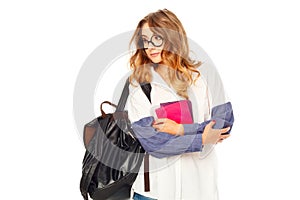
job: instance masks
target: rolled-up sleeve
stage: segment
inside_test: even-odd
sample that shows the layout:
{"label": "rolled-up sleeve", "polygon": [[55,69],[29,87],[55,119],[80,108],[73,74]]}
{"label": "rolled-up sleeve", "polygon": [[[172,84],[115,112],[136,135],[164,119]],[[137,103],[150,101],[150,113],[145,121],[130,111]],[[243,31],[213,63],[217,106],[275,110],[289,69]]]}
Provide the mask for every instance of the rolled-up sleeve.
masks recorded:
{"label": "rolled-up sleeve", "polygon": [[[159,132],[155,130],[152,126],[154,119],[153,117],[146,117],[137,121],[132,124],[132,128],[134,132],[136,137],[140,142],[144,149],[151,155],[155,157],[161,158],[175,155],[179,155],[184,153],[202,151],[202,135],[205,127],[211,120],[208,120],[202,123],[187,124],[183,124],[184,130],[184,136],[177,136],[173,135],[163,132]],[[217,106],[212,109],[212,120],[216,121],[214,128],[221,128],[230,127],[232,128],[234,120],[233,112],[232,107],[230,102]],[[227,132],[230,133],[231,129]]]}
{"label": "rolled-up sleeve", "polygon": [[141,119],[137,121],[132,124],[132,128],[134,132],[136,137],[140,142],[144,149],[151,155],[155,157],[160,158],[176,155],[179,155],[184,153],[201,151],[202,147],[202,134],[196,134],[198,130],[192,130],[192,128],[197,128],[197,123],[194,127],[190,127],[190,133],[192,134],[188,134],[181,136],[177,136],[162,132],[156,131],[152,126],[154,118],[152,117],[147,117]]}

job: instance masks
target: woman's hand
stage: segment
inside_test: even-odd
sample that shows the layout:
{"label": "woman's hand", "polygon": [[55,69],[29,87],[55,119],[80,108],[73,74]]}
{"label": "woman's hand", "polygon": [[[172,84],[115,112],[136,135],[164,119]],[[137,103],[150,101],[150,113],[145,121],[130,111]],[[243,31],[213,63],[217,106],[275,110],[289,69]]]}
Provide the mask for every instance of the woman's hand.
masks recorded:
{"label": "woman's hand", "polygon": [[[225,128],[221,129],[214,129],[212,128],[216,122],[212,121],[208,124],[207,124],[202,135],[202,144],[212,144],[221,143],[222,141],[230,136],[229,134],[223,135],[221,134],[226,133],[230,130],[230,127]],[[174,135],[184,135],[184,128],[182,124],[179,124],[174,121],[167,118],[160,118],[156,120],[155,120],[152,126],[158,131],[161,132],[165,132]]]}
{"label": "woman's hand", "polygon": [[227,132],[230,130],[230,127],[225,128],[221,129],[214,129],[212,128],[213,126],[216,122],[214,120],[207,124],[202,135],[202,143],[205,144],[214,144],[222,142],[222,141],[230,136],[229,134],[224,135],[220,135]]}
{"label": "woman's hand", "polygon": [[155,120],[152,126],[158,131],[161,132],[165,132],[174,135],[184,135],[184,128],[182,124],[179,124],[174,121],[167,118],[160,118],[156,120]]}

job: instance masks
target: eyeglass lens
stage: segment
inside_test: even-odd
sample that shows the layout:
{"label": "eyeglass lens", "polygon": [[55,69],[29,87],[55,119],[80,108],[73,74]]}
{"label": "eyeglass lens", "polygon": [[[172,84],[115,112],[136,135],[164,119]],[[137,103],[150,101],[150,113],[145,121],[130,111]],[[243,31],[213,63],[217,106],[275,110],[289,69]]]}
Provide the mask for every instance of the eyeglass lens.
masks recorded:
{"label": "eyeglass lens", "polygon": [[149,42],[147,39],[143,38],[142,39],[142,43],[144,48],[149,48],[149,44],[151,43],[154,47],[158,47],[162,46],[163,42],[163,38],[161,36],[157,35],[153,35],[150,39]]}

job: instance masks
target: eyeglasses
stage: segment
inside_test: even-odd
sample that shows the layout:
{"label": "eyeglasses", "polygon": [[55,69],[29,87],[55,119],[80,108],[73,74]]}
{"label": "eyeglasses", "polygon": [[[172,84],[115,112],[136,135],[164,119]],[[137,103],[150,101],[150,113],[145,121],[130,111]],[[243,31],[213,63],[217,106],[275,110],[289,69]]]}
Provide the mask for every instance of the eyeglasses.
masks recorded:
{"label": "eyeglasses", "polygon": [[153,36],[149,39],[151,40],[144,39],[146,38],[141,38],[140,43],[143,48],[148,49],[149,47],[150,42],[154,47],[161,47],[163,44],[164,40],[161,36],[157,35],[151,35]]}

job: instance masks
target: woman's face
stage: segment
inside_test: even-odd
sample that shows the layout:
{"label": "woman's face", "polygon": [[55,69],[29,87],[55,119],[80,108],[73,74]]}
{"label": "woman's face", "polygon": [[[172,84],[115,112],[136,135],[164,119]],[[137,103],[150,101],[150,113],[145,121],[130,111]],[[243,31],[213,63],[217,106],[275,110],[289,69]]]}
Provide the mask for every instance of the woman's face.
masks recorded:
{"label": "woman's face", "polygon": [[156,34],[151,31],[148,25],[148,23],[145,23],[142,28],[142,39],[144,47],[146,53],[148,58],[154,63],[159,63],[162,61],[162,57],[161,57],[164,44],[164,40],[163,40],[162,36]]}

